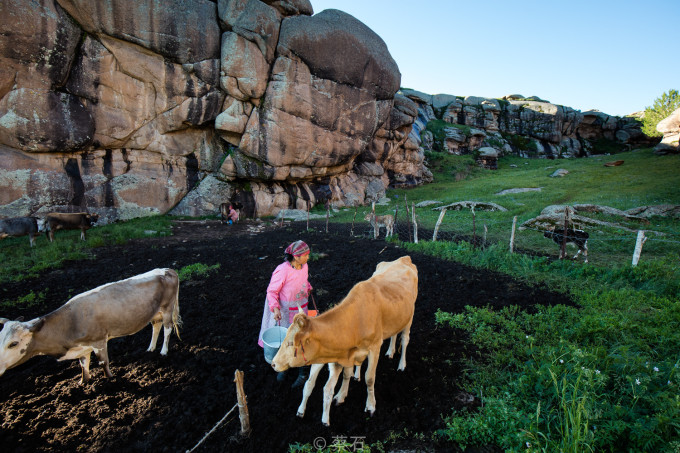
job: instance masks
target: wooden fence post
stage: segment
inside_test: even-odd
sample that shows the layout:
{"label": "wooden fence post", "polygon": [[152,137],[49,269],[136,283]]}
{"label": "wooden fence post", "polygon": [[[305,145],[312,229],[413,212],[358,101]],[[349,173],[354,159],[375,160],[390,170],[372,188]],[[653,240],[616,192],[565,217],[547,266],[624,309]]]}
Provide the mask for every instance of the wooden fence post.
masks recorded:
{"label": "wooden fence post", "polygon": [[407,222],[407,230],[409,234],[409,242],[413,241],[412,240],[411,229],[411,214],[409,210],[408,201],[407,203],[407,198],[406,196],[404,197],[405,201],[406,212]]}
{"label": "wooden fence post", "polygon": [[569,222],[569,210],[568,206],[565,206],[565,211],[564,215],[565,219],[564,224],[563,238],[561,246],[560,255],[560,259],[562,259],[566,258],[566,253],[567,233]]}
{"label": "wooden fence post", "polygon": [[355,221],[358,210],[358,208],[359,207],[355,206],[355,212],[354,214],[352,223],[351,228],[350,235],[352,236],[355,234],[353,233],[354,225]]}
{"label": "wooden fence post", "polygon": [[437,223],[436,223],[433,235],[433,242],[437,240],[437,236],[440,225],[446,213],[447,209],[448,208],[443,208],[439,216]]}
{"label": "wooden fence post", "polygon": [[310,204],[309,200],[306,201],[307,213],[307,230],[309,230],[309,216]]}
{"label": "wooden fence post", "polygon": [[328,199],[326,202],[326,224],[326,233],[328,233],[329,216],[330,208],[330,202]]}
{"label": "wooden fence post", "polygon": [[514,253],[514,245],[516,226],[517,220],[517,216],[514,216],[513,219],[512,229],[510,243],[510,253]]}
{"label": "wooden fence post", "polygon": [[487,238],[488,229],[486,223],[484,223],[484,229],[483,244],[484,248],[486,246]]}
{"label": "wooden fence post", "polygon": [[472,217],[473,223],[473,240],[472,242],[474,248],[476,245],[476,216],[474,208],[474,204],[471,208]]}
{"label": "wooden fence post", "polygon": [[234,381],[236,384],[238,406],[239,408],[239,417],[241,424],[241,435],[248,435],[251,429],[250,427],[249,416],[246,397],[243,386],[243,372],[236,369]]}
{"label": "wooden fence post", "polygon": [[418,228],[416,219],[415,208],[415,203],[413,203],[412,206],[412,214],[413,220],[412,218],[413,223],[414,233],[414,243],[418,244],[418,234],[417,236]]}
{"label": "wooden fence post", "polygon": [[645,230],[639,230],[638,232],[636,244],[632,261],[632,265],[633,267],[637,266],[640,258],[642,247],[646,241],[648,237],[645,237]]}

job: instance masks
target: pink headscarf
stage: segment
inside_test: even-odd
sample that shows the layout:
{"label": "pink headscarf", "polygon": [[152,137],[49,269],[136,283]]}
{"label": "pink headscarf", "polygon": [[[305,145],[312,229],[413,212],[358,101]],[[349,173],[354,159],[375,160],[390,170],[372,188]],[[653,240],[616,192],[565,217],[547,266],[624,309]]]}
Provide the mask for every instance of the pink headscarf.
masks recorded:
{"label": "pink headscarf", "polygon": [[310,252],[310,248],[303,240],[299,240],[293,243],[292,243],[285,249],[285,253],[296,257],[304,255]]}

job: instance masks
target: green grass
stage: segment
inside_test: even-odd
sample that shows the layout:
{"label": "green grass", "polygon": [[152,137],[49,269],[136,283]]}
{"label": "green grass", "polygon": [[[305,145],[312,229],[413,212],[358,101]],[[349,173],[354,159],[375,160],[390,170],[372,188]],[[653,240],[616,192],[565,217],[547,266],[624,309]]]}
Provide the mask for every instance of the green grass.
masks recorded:
{"label": "green grass", "polygon": [[87,241],[80,241],[80,231],[73,230],[56,232],[54,242],[50,243],[43,235],[37,238],[34,247],[30,247],[27,237],[10,238],[0,241],[0,255],[3,265],[0,269],[0,284],[11,281],[20,281],[24,279],[34,277],[44,270],[61,267],[63,262],[69,260],[92,259],[96,256],[96,248],[107,245],[122,244],[133,238],[161,236],[171,234],[171,218],[166,216],[151,216],[89,229],[86,234]]}
{"label": "green grass", "polygon": [[201,263],[193,263],[195,264],[188,265],[182,268],[178,272],[178,276],[181,281],[188,281],[193,279],[207,276],[211,272],[220,268],[220,263],[211,266]]}

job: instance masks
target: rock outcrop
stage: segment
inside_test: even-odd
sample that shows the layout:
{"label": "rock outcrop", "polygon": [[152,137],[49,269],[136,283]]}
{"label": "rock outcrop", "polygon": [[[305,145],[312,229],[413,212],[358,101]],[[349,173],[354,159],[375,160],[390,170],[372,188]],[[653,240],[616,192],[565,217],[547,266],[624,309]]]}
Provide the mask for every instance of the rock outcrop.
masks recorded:
{"label": "rock outcrop", "polygon": [[[445,94],[431,95],[413,90],[402,90],[401,93],[417,103],[418,113],[412,132],[414,140],[426,150],[435,150],[458,154],[469,154],[485,147],[495,148],[501,155],[514,154],[526,157],[577,157],[590,155],[594,144],[603,141],[620,148],[654,146],[658,140],[645,136],[641,131],[639,121],[633,117],[615,117],[595,110],[583,112],[564,106],[554,104],[536,97],[525,98],[520,95],[511,95],[498,99],[470,96],[464,97]],[[439,137],[434,137],[431,131],[426,129],[428,122],[441,121]]]}
{"label": "rock outcrop", "polygon": [[680,140],[680,109],[676,109],[671,115],[657,124],[657,130],[664,135],[661,141],[655,148],[655,154],[663,154],[676,153],[680,152],[679,142]]}
{"label": "rock outcrop", "polygon": [[17,216],[55,211],[90,210],[106,221],[167,212],[190,215],[215,214],[224,200],[237,199],[244,204],[244,214],[254,216],[275,215],[278,211],[330,200],[335,206],[356,205],[381,198],[389,184],[419,184],[432,178],[424,165],[423,151],[410,133],[418,111],[415,102],[397,94],[401,75],[383,40],[351,15],[331,9],[314,15],[309,0],[143,0],[130,3],[120,0],[7,0],[0,7],[0,216]]}

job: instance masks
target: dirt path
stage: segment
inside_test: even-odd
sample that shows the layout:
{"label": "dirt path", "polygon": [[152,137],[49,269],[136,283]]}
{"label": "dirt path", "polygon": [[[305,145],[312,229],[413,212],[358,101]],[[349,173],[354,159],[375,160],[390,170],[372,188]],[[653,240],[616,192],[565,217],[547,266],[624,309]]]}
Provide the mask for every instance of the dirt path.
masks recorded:
{"label": "dirt path", "polygon": [[15,300],[31,291],[47,291],[47,304],[0,315],[5,317],[30,319],[57,308],[75,294],[158,267],[180,268],[198,262],[209,265],[220,264],[219,270],[198,281],[180,283],[180,309],[184,324],[181,341],[172,335],[168,357],[146,352],[152,329],[108,342],[113,378],[106,380],[101,369],[93,365],[93,378],[87,386],[79,386],[80,367],[76,361],[60,362],[48,357],[34,358],[0,377],[0,446],[7,452],[66,451],[106,452],[135,451],[184,451],[193,447],[235,404],[234,371],[243,370],[252,428],[250,438],[240,438],[238,417],[235,412],[197,451],[286,451],[290,443],[310,443],[319,438],[329,446],[339,436],[368,444],[389,438],[390,434],[424,433],[426,441],[397,440],[391,448],[446,448],[429,440],[431,432],[443,427],[441,416],[460,406],[460,362],[467,343],[458,331],[436,327],[433,317],[437,309],[458,312],[466,305],[493,306],[571,303],[565,297],[538,287],[528,287],[507,277],[416,254],[410,254],[419,271],[419,292],[405,372],[397,372],[398,359],[380,358],[376,381],[377,413],[371,418],[364,413],[366,393],[364,382],[352,382],[346,403],[331,409],[331,428],[321,425],[322,387],[328,372],[322,371],[303,420],[295,416],[302,390],[290,390],[293,376],[280,385],[256,343],[266,287],[273,270],[281,262],[284,247],[298,238],[309,243],[313,252],[328,255],[310,263],[310,278],[321,311],[341,300],[355,283],[370,277],[378,262],[396,259],[406,252],[384,241],[293,231],[292,227],[274,228],[250,221],[229,228],[216,221],[178,222],[171,237],[136,240],[126,245],[95,249],[96,260],[70,262],[63,269],[51,271],[39,278],[5,286],[0,291],[1,300]]}

